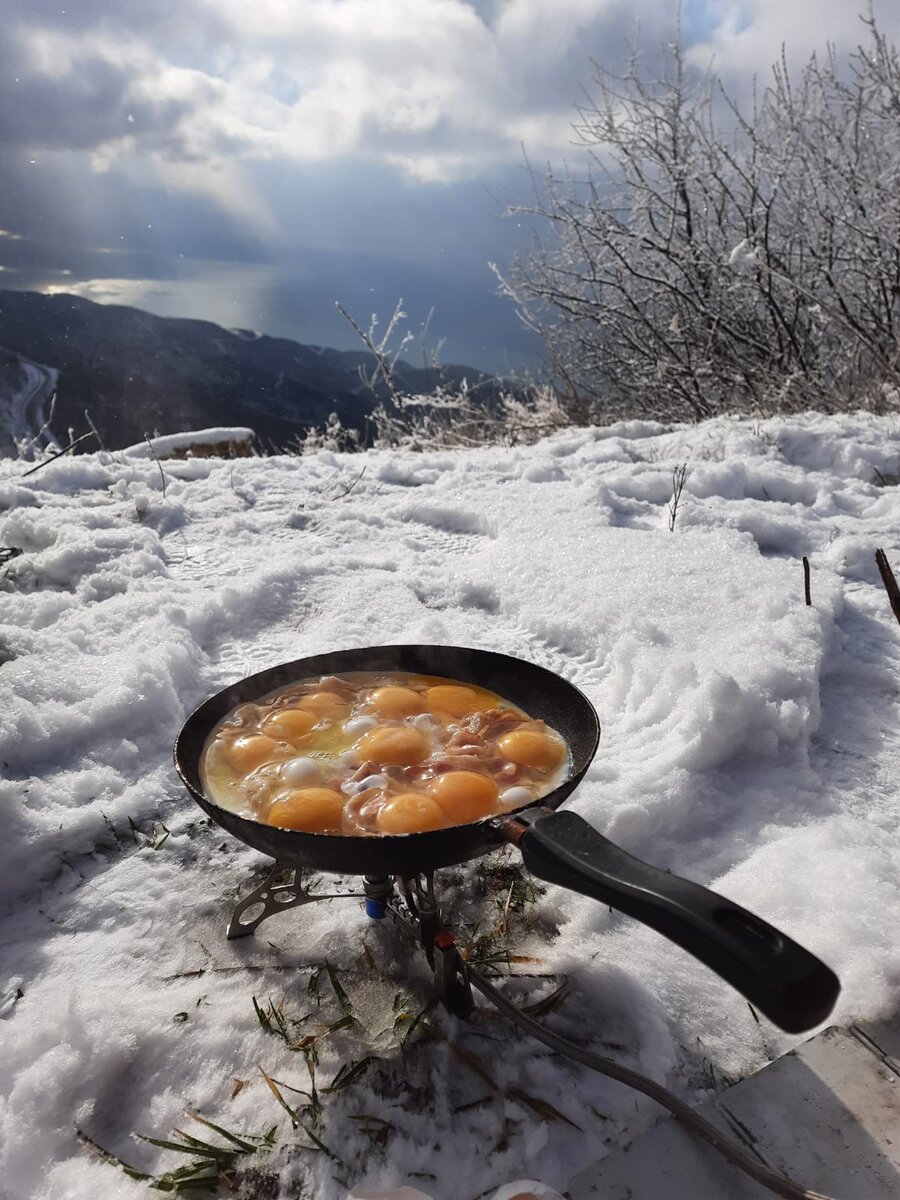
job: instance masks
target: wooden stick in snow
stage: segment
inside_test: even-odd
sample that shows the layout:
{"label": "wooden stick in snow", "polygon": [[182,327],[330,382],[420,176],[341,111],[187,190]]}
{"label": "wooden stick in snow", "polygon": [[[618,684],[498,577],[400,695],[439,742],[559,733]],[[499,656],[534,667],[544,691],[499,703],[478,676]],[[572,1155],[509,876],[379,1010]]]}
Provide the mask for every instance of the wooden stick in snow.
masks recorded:
{"label": "wooden stick in snow", "polygon": [[804,573],[804,580],[805,602],[807,606],[812,606],[810,579],[810,566],[808,558],[805,554],[802,558]]}
{"label": "wooden stick in snow", "polygon": [[900,624],[900,589],[883,549],[877,549],[875,557],[885,589],[888,595],[892,610],[896,619]]}

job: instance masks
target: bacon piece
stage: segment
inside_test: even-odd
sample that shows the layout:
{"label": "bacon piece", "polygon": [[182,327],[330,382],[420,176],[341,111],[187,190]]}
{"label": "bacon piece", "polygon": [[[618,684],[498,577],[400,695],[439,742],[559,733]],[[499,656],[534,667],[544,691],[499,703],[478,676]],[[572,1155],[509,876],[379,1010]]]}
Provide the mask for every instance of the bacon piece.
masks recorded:
{"label": "bacon piece", "polygon": [[370,775],[379,773],[379,764],[371,760],[367,760],[360,765],[348,778],[349,782],[358,783]]}
{"label": "bacon piece", "polygon": [[460,750],[479,749],[484,747],[484,741],[480,734],[461,728],[447,740],[446,747],[449,750]]}
{"label": "bacon piece", "polygon": [[446,755],[436,760],[430,764],[431,770],[436,774],[441,774],[449,771],[464,770],[477,770],[481,774],[486,764],[484,758],[476,754],[468,754],[458,753],[451,755]]}

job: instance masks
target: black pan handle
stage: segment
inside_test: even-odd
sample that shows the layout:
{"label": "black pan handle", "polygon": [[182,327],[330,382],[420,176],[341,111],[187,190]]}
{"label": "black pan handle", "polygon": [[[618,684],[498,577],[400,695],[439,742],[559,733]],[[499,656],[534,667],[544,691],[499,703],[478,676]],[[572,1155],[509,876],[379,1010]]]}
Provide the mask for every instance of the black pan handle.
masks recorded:
{"label": "black pan handle", "polygon": [[815,956],[755,915],[710,890],[652,866],[627,854],[572,812],[537,809],[502,821],[505,838],[519,845],[526,869],[540,878],[597,899],[646,924],[679,945],[728,982],[777,1025],[790,1033],[799,1033],[820,1024],[832,1010],[841,987],[837,976]]}

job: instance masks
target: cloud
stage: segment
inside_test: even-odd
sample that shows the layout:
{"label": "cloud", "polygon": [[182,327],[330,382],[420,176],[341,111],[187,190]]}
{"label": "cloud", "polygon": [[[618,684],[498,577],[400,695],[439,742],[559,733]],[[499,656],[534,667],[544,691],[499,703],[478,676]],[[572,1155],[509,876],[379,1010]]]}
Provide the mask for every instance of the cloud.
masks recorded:
{"label": "cloud", "polygon": [[[419,180],[469,179],[521,158],[521,144],[538,161],[571,153],[573,104],[591,73],[590,57],[609,63],[619,59],[640,23],[641,44],[650,54],[672,35],[673,9],[654,0],[443,0],[182,0],[176,7],[165,0],[89,0],[70,11],[46,0],[31,0],[7,26],[0,54],[0,142],[35,153],[64,147],[91,150],[98,171],[139,155],[185,167],[186,186],[196,186],[187,167],[268,161],[319,162],[355,155],[360,162],[390,163]],[[842,0],[742,0],[684,0],[684,26],[691,58],[738,80],[755,73],[764,76],[786,40],[795,56],[805,57],[826,34],[841,47],[851,46],[863,32],[853,4]],[[900,28],[896,6],[881,0],[889,35]]]}
{"label": "cloud", "polygon": [[[756,76],[764,83],[769,79],[772,65],[780,58],[783,47],[789,68],[795,69],[803,64],[813,52],[824,53],[831,44],[842,60],[859,45],[868,41],[868,33],[859,15],[868,8],[868,0],[773,0],[745,0],[741,3],[716,3],[706,0],[701,5],[704,18],[698,25],[690,56],[693,62],[704,66],[712,62],[714,69],[737,87]],[[895,0],[875,0],[873,9],[880,28],[890,41],[900,40],[900,9]]]}
{"label": "cloud", "polygon": [[215,163],[239,156],[245,160],[320,161],[353,154],[365,161],[394,163],[418,179],[472,178],[494,163],[518,160],[523,134],[539,132],[545,143],[531,148],[541,157],[566,142],[579,72],[587,74],[587,50],[620,41],[641,7],[653,28],[658,24],[652,1],[557,0],[552,7],[536,0],[474,5],[460,0],[260,0],[183,0],[173,22],[171,5],[152,0],[104,5],[97,0],[69,13],[44,3],[31,4],[9,25],[0,58],[0,140],[33,153],[62,147],[91,149],[98,170],[139,153],[174,162]]}

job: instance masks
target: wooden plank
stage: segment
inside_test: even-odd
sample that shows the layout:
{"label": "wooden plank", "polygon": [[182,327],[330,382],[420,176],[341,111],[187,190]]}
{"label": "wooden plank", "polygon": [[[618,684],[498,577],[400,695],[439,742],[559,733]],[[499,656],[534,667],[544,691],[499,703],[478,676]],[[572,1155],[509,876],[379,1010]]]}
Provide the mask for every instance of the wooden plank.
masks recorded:
{"label": "wooden plank", "polygon": [[[831,1027],[697,1110],[771,1167],[804,1186],[846,1200],[898,1200],[900,1196],[900,1073],[894,1056],[900,1047],[900,1022],[845,1028]],[[771,1200],[771,1193],[727,1163],[718,1153],[670,1119],[573,1178],[567,1190],[570,1200],[733,1200]]]}

